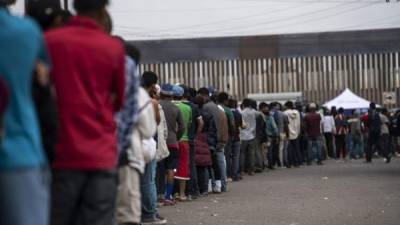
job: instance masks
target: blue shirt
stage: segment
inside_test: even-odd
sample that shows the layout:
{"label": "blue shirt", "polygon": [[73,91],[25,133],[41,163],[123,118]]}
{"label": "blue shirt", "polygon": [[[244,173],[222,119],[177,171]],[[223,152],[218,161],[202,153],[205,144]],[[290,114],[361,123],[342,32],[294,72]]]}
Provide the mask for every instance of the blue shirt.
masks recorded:
{"label": "blue shirt", "polygon": [[39,60],[45,63],[49,63],[45,47],[44,41],[39,27],[31,20],[12,16],[5,8],[0,8],[0,76],[4,81],[10,93],[10,99],[4,115],[4,130],[5,134],[0,147],[0,170],[33,167],[44,165],[46,161],[42,146],[36,113],[34,107],[32,96],[32,79],[35,63]]}

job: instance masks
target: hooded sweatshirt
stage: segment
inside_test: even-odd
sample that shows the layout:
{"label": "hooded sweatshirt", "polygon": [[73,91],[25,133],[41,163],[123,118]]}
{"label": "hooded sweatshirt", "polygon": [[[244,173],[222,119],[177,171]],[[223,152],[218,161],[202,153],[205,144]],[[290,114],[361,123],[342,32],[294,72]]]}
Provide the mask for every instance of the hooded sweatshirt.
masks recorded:
{"label": "hooded sweatshirt", "polygon": [[293,109],[289,109],[284,112],[286,116],[287,114],[289,125],[288,123],[289,133],[289,140],[293,140],[297,139],[300,134],[301,128],[301,126],[300,115],[298,111]]}

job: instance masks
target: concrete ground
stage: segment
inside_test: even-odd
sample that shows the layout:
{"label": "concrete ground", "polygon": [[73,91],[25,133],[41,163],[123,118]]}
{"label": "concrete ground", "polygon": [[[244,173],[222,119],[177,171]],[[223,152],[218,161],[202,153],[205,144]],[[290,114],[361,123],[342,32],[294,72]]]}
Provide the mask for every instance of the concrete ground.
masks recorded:
{"label": "concrete ground", "polygon": [[400,159],[393,159],[391,164],[385,164],[381,159],[377,159],[371,164],[365,164],[360,160],[346,161],[327,161],[324,166],[310,166],[294,169],[277,169],[273,171],[267,171],[252,177],[246,176],[242,181],[229,184],[229,193],[219,194],[212,194],[207,197],[190,202],[180,203],[176,206],[160,208],[160,214],[168,219],[168,224],[189,225],[236,225],[240,224],[251,225],[400,225]]}

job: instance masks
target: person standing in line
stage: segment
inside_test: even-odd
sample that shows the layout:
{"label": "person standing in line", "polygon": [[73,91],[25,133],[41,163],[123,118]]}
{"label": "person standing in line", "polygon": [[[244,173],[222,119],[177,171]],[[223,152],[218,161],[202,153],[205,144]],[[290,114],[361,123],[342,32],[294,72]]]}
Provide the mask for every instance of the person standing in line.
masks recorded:
{"label": "person standing in line", "polygon": [[348,120],[349,126],[350,127],[351,145],[349,154],[349,158],[351,159],[355,159],[363,157],[362,142],[362,126],[359,113],[355,110],[353,110],[352,114],[352,118]]}
{"label": "person standing in line", "polygon": [[241,170],[241,174],[247,172],[250,176],[254,175],[254,162],[256,147],[256,135],[255,137],[256,129],[256,118],[257,114],[255,110],[251,107],[252,101],[251,99],[244,99],[242,103],[243,108],[242,114],[243,120],[246,125],[246,128],[242,129],[240,133],[241,145],[240,150],[241,148],[240,164]]}
{"label": "person standing in line", "polygon": [[179,163],[179,145],[178,141],[182,138],[185,128],[185,125],[182,114],[178,107],[172,102],[173,98],[173,85],[169,84],[163,84],[161,87],[160,99],[160,103],[165,113],[168,130],[168,137],[166,142],[169,150],[169,156],[165,159],[159,162],[159,166],[163,166],[165,168],[167,177],[166,179],[165,194],[164,199],[162,205],[168,206],[175,205],[175,201],[173,200],[174,184],[174,180],[175,170],[178,169]]}
{"label": "person standing in line", "polygon": [[197,171],[198,181],[198,189],[200,193],[200,196],[204,196],[208,195],[209,172],[209,168],[212,164],[211,153],[208,139],[216,139],[216,127],[212,115],[202,110],[204,103],[203,97],[199,96],[194,97],[193,102],[198,108],[203,121],[203,126],[202,132],[198,133],[194,141],[195,147],[195,162]]}
{"label": "person standing in line", "polygon": [[234,134],[232,138],[231,149],[231,160],[232,164],[230,172],[228,169],[228,176],[232,177],[233,181],[238,181],[240,178],[240,172],[239,168],[240,164],[240,129],[245,127],[244,126],[243,121],[241,113],[237,110],[238,104],[237,106],[237,101],[233,99],[229,99],[228,104],[228,105],[232,112],[234,116],[235,124],[234,130]]}
{"label": "person standing in line", "polygon": [[227,143],[225,147],[224,148],[225,161],[227,173],[227,178],[226,182],[224,181],[223,180],[222,191],[225,192],[227,191],[227,183],[233,181],[230,171],[232,170],[232,140],[235,134],[235,121],[233,113],[230,108],[228,108],[229,95],[225,92],[222,92],[218,94],[217,99],[218,106],[223,110],[227,119],[228,123],[228,134],[229,132]]}
{"label": "person standing in line", "polygon": [[381,122],[381,133],[379,145],[380,145],[381,152],[380,152],[383,157],[385,157],[386,163],[390,163],[391,162],[390,149],[390,135],[389,128],[390,122],[388,118],[389,114],[388,110],[385,108],[383,108],[381,113],[379,114]]}
{"label": "person standing in line", "polygon": [[326,143],[328,155],[329,158],[336,158],[336,154],[334,146],[334,138],[333,138],[336,132],[335,122],[333,117],[330,112],[326,109],[325,110],[324,116],[322,122],[323,126],[323,130],[322,128],[324,134]]}
{"label": "person standing in line", "polygon": [[267,139],[265,117],[264,113],[262,112],[260,108],[257,111],[257,102],[253,100],[252,101],[252,107],[256,112],[256,129],[255,133],[256,133],[255,137],[256,141],[255,158],[255,172],[257,173],[261,173],[267,165],[269,163],[267,159],[267,153],[265,148],[264,148],[267,141]]}
{"label": "person standing in line", "polygon": [[[170,153],[169,152],[168,147],[166,141],[168,137],[168,128],[165,114],[163,109],[160,103],[159,104],[160,118],[160,122],[157,128],[157,145],[156,158],[157,162],[156,181],[157,197],[158,203],[162,203],[164,200],[165,186],[166,180],[166,172],[165,167],[163,163],[164,159],[168,157]],[[155,86],[156,92],[154,98],[159,101],[161,88],[158,84]]]}
{"label": "person standing in line", "polygon": [[379,112],[377,112],[375,103],[371,102],[370,104],[370,108],[368,112],[368,116],[366,120],[367,121],[368,135],[368,142],[366,154],[366,161],[364,162],[368,163],[372,162],[372,157],[376,149],[380,150],[380,138],[382,129],[381,124],[382,124]]}
{"label": "person standing in line", "polygon": [[209,139],[209,144],[211,151],[212,155],[213,167],[211,171],[211,179],[209,183],[209,187],[210,191],[217,193],[221,193],[222,189],[222,180],[226,180],[226,165],[225,160],[224,149],[228,139],[228,125],[227,118],[223,109],[220,109],[217,104],[211,100],[210,95],[210,91],[206,88],[200,88],[199,93],[203,98],[205,102],[203,106],[203,111],[212,115],[215,124],[217,129],[217,139],[212,139],[214,138]]}
{"label": "person standing in line", "polygon": [[278,160],[279,142],[278,144],[279,134],[279,130],[275,122],[275,120],[270,114],[270,110],[268,105],[264,102],[262,102],[259,107],[261,112],[264,114],[265,126],[265,130],[267,138],[269,143],[267,156],[268,158],[268,168],[272,170],[274,169],[274,165],[276,165]]}
{"label": "person standing in line", "polygon": [[301,162],[301,157],[299,151],[299,146],[298,139],[300,134],[301,128],[301,123],[300,114],[295,108],[294,110],[294,106],[293,102],[289,101],[285,103],[286,110],[285,113],[288,118],[289,123],[288,124],[289,132],[288,143],[287,152],[288,150],[287,157],[287,168],[291,168],[291,166],[295,166],[296,167],[300,166]]}
{"label": "person standing in line", "polygon": [[190,172],[190,179],[188,182],[187,195],[189,200],[194,199],[198,197],[200,193],[198,187],[197,170],[195,162],[195,155],[196,151],[195,146],[195,140],[197,135],[200,134],[203,129],[204,123],[199,109],[197,105],[196,105],[191,101],[194,96],[192,98],[191,92],[196,92],[195,90],[184,85],[180,85],[184,90],[184,94],[181,102],[191,107],[192,116],[191,114],[192,122],[189,128],[188,133],[190,152],[189,160]]}
{"label": "person standing in line", "polygon": [[182,102],[182,98],[184,93],[184,89],[176,84],[173,88],[174,101],[173,102],[179,109],[183,117],[184,125],[185,129],[184,129],[182,137],[178,140],[179,150],[179,159],[178,168],[176,173],[174,177],[179,183],[179,196],[178,201],[187,201],[186,190],[186,184],[190,179],[190,168],[189,161],[190,153],[189,140],[189,136],[188,132],[191,126],[192,122],[192,110],[190,106]]}
{"label": "person standing in line", "polygon": [[56,149],[56,156],[53,167],[51,225],[76,224],[111,224],[114,217],[117,187],[117,175],[116,168],[118,155],[116,133],[116,124],[114,120],[114,114],[120,110],[123,105],[125,89],[125,52],[122,42],[112,37],[105,32],[103,22],[107,14],[106,8],[108,0],[74,0],[74,7],[77,13],[64,27],[48,31],[46,37],[53,64],[52,76],[54,81],[57,97],[57,104],[60,121],[59,137]]}
{"label": "person standing in line", "polygon": [[228,94],[224,92],[222,92],[218,94],[217,99],[217,103],[220,110],[224,112],[224,118],[226,118],[227,122],[227,129],[228,133],[227,138],[228,136],[227,143],[223,149],[224,156],[223,159],[223,164],[225,164],[225,175],[223,179],[220,181],[222,182],[221,189],[222,192],[227,192],[227,188],[228,182],[232,182],[232,177],[228,178],[227,174],[228,168],[230,169],[232,165],[232,162],[227,163],[227,157],[229,160],[231,153],[232,137],[234,136],[235,122],[234,117],[232,112],[227,106],[229,98]]}
{"label": "person standing in line", "polygon": [[[58,119],[57,114],[56,97],[54,93],[52,82],[47,75],[47,79],[39,76],[40,65],[34,73],[33,86],[33,96],[41,132],[42,141],[49,163],[53,162],[55,157],[55,151],[57,140]],[[26,14],[38,22],[44,32],[64,26],[72,15],[68,11],[60,9],[55,2],[30,1],[27,9]]]}
{"label": "person standing in line", "polygon": [[[309,156],[307,164],[311,164],[314,157],[316,155],[318,165],[322,165],[322,158],[323,160],[322,151],[321,129],[321,116],[320,114],[316,112],[316,104],[314,103],[310,103],[309,107],[309,111],[305,117],[304,119],[305,123],[306,131],[309,139],[308,144],[308,156]],[[314,154],[313,150],[314,146],[316,150],[316,154]]]}
{"label": "person standing in line", "polygon": [[[140,177],[140,173],[145,173],[145,155],[148,155],[146,147],[142,144],[144,139],[152,138],[156,131],[157,126],[154,117],[154,110],[151,103],[151,100],[146,91],[141,87],[137,96],[139,97],[138,107],[139,111],[139,120],[135,128],[132,133],[131,140],[132,146],[127,150],[127,164],[122,164],[119,170],[119,184],[117,198],[117,210],[116,214],[118,223],[122,225],[144,224],[148,223],[141,218],[142,213],[141,204]],[[157,221],[157,224],[162,224],[165,222]]]}
{"label": "person standing in line", "polygon": [[27,225],[48,225],[49,221],[50,197],[49,193],[50,177],[47,162],[40,135],[40,129],[32,97],[32,85],[33,73],[39,62],[45,69],[40,71],[40,76],[47,78],[50,61],[46,49],[44,39],[39,27],[31,19],[12,16],[7,7],[14,4],[15,0],[2,0],[0,4],[0,96],[0,134],[0,152],[0,224]]}
{"label": "person standing in line", "polygon": [[346,136],[348,132],[347,126],[347,122],[344,114],[344,110],[343,108],[339,108],[338,113],[335,118],[336,133],[335,137],[336,143],[336,156],[339,160],[341,155],[342,155],[342,159],[346,159]]}
{"label": "person standing in line", "polygon": [[[272,111],[271,109],[271,114],[273,117],[277,126],[279,134],[278,141],[278,152],[279,150],[278,157],[277,166],[282,168],[284,160],[284,156],[283,152],[285,144],[284,143],[286,138],[285,125],[285,116],[281,110],[280,109],[280,104],[277,102],[273,102],[272,104],[271,102]],[[287,119],[286,121],[286,127],[287,125]]]}
{"label": "person standing in line", "polygon": [[[142,224],[154,224],[152,223],[164,224],[167,222],[166,219],[160,216],[158,211],[157,202],[156,173],[157,169],[157,162],[156,158],[157,150],[157,133],[152,137],[143,139],[142,144],[145,149],[144,153],[149,153],[147,156],[145,155],[146,164],[144,173],[141,177],[140,182],[142,197]],[[156,98],[156,87],[158,80],[158,76],[153,72],[149,71],[145,71],[141,78],[141,82],[142,86],[150,97],[150,102],[153,108],[154,114],[154,119],[157,127],[160,123],[161,119],[159,107],[159,103]]]}
{"label": "person standing in line", "polygon": [[360,117],[362,131],[362,135],[363,143],[362,141],[363,146],[362,148],[363,154],[366,158],[366,155],[368,151],[368,136],[369,132],[368,123],[368,113],[369,112],[365,113]]}
{"label": "person standing in line", "polygon": [[[144,115],[139,113],[138,100],[144,99],[138,97],[139,86],[140,84],[139,77],[136,66],[139,61],[140,55],[139,51],[132,45],[126,44],[125,47],[127,53],[126,60],[126,77],[125,100],[123,107],[116,116],[119,157],[118,174],[119,181],[117,193],[116,219],[119,224],[139,224],[141,221],[141,209],[140,178],[140,174],[144,172],[145,163],[143,157],[141,142],[139,134],[142,130],[147,131],[149,129],[137,128],[137,122],[139,122],[139,126],[148,125],[152,126],[152,123],[148,123],[140,124],[141,120],[138,118]],[[135,135],[139,142],[140,148],[132,148],[132,135]],[[150,128],[150,134],[143,131],[142,135],[149,136],[153,135]],[[146,101],[141,104],[142,108]]]}

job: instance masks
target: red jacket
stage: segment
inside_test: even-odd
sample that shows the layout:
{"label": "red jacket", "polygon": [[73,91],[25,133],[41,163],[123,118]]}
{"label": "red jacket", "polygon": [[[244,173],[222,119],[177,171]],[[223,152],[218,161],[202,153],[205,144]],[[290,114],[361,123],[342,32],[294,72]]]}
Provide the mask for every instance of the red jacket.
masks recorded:
{"label": "red jacket", "polygon": [[125,68],[125,53],[121,42],[108,35],[92,19],[77,16],[71,19],[65,27],[47,32],[46,38],[53,65],[52,76],[56,89],[58,110],[59,110],[60,127],[56,152],[56,158],[52,167],[60,169],[111,169],[116,166],[117,156],[116,126],[114,120],[114,113],[120,109],[123,102],[125,82],[124,78]]}

